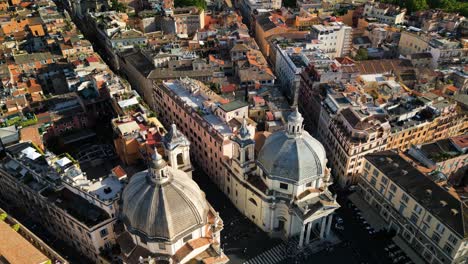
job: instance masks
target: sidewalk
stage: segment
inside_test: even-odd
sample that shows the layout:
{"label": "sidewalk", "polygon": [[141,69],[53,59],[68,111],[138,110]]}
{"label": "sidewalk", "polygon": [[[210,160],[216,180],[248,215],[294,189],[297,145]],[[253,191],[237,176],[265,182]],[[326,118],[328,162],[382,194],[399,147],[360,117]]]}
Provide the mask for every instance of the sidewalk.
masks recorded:
{"label": "sidewalk", "polygon": [[383,219],[378,214],[375,209],[370,206],[367,202],[360,197],[358,193],[354,193],[350,195],[349,194],[349,199],[361,212],[364,219],[377,231],[379,231],[386,228],[387,225]]}

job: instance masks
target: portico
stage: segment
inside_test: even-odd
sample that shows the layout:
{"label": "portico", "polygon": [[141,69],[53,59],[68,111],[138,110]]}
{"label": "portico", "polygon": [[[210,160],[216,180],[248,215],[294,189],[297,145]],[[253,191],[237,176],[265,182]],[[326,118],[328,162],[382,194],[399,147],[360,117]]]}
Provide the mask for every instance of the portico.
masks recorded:
{"label": "portico", "polygon": [[329,215],[319,218],[313,221],[307,222],[302,225],[301,231],[299,237],[299,242],[298,247],[302,247],[309,244],[315,235],[310,233],[314,232],[316,237],[320,239],[326,239],[330,235],[331,227],[333,219],[333,214],[329,214]]}

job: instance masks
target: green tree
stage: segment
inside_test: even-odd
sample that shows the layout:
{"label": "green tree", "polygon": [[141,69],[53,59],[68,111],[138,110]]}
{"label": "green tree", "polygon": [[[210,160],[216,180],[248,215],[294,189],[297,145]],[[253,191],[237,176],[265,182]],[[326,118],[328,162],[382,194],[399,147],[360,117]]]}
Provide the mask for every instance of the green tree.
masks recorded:
{"label": "green tree", "polygon": [[125,4],[120,2],[117,0],[112,0],[111,3],[111,10],[117,11],[117,12],[121,13],[125,13],[127,8]]}
{"label": "green tree", "polygon": [[15,224],[12,226],[13,230],[16,230],[14,231],[18,232],[20,228],[20,225],[19,224]]}
{"label": "green tree", "polygon": [[406,6],[405,6],[408,10],[408,11],[412,12],[421,10],[428,9],[428,5],[426,1],[427,0],[407,0],[406,2]]}
{"label": "green tree", "polygon": [[0,221],[4,221],[7,217],[8,215],[6,213],[2,213],[1,215],[0,213]]}
{"label": "green tree", "polygon": [[207,8],[207,4],[205,0],[175,0],[174,3],[175,7],[180,7],[195,6],[199,8],[200,9],[206,10]]}
{"label": "green tree", "polygon": [[363,48],[360,48],[357,52],[355,58],[355,60],[367,60],[368,58],[368,53],[367,49]]}

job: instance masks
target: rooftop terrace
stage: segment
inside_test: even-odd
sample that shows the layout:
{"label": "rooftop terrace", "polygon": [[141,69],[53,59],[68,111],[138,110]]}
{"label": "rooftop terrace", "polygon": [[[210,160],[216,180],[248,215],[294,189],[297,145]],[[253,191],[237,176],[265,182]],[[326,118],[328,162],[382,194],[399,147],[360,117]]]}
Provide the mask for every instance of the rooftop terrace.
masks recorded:
{"label": "rooftop terrace", "polygon": [[64,189],[57,191],[50,189],[43,190],[41,194],[45,197],[51,202],[75,218],[89,227],[92,227],[110,218],[110,216],[102,209],[90,203],[90,202],[76,194],[65,188]]}
{"label": "rooftop terrace", "polygon": [[194,110],[219,133],[224,137],[229,137],[232,133],[231,128],[217,116],[211,110],[210,106],[219,107],[223,98],[215,94],[208,88],[201,84],[192,81],[170,81],[164,82],[165,86],[171,91],[175,93],[186,105]]}

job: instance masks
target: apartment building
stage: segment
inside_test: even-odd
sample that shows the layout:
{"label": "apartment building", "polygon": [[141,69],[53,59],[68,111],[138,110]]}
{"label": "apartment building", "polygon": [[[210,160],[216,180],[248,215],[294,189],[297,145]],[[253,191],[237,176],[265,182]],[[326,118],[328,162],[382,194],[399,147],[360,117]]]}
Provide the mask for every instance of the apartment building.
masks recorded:
{"label": "apartment building", "polygon": [[27,214],[57,237],[65,241],[79,252],[95,263],[101,263],[99,255],[112,247],[115,243],[114,226],[119,208],[117,201],[122,188],[120,181],[114,177],[107,177],[97,180],[88,180],[84,172],[82,172],[77,162],[67,155],[56,156],[52,153],[39,151],[31,142],[24,142],[7,147],[2,151],[4,157],[1,161],[0,176],[0,195],[4,201],[23,209]]}
{"label": "apartment building", "polygon": [[[202,83],[193,79],[186,78],[179,80],[170,80],[158,85],[154,84],[154,92],[152,105],[161,116],[160,121],[164,124],[170,124],[174,123],[177,127],[188,139],[191,143],[191,152],[192,156],[196,162],[201,168],[220,188],[224,187],[224,178],[222,162],[224,156],[232,157],[232,143],[229,139],[235,129],[240,127],[242,118],[248,118],[248,104],[237,101],[230,102],[215,93]],[[253,127],[251,127],[253,136]]]}
{"label": "apartment building", "polygon": [[[396,103],[384,107],[374,106],[366,106],[359,104],[360,96],[341,92],[329,92],[322,101],[318,117],[317,136],[328,152],[331,166],[340,185],[344,185],[357,182],[358,176],[362,169],[364,155],[378,151],[397,148],[403,150],[407,149],[414,145],[447,137],[458,135],[466,131],[465,116],[458,113],[455,109],[456,104],[446,100],[421,98],[427,102],[422,104],[421,99],[413,98],[408,101],[401,99]],[[368,96],[368,102],[373,101]]]}
{"label": "apartment building", "polygon": [[338,81],[341,77],[338,71],[334,71],[332,68],[333,61],[326,53],[319,49],[314,47],[310,42],[305,41],[301,42],[287,43],[288,41],[283,42],[279,41],[272,47],[276,53],[275,59],[276,63],[275,68],[275,72],[281,83],[281,87],[283,92],[290,101],[292,105],[298,105],[302,100],[298,100],[301,85],[304,81],[304,71],[314,71],[314,80],[321,82]]}
{"label": "apartment building", "polygon": [[331,58],[347,56],[350,53],[352,44],[352,28],[340,22],[334,22],[327,25],[313,25],[310,33],[312,39],[316,41],[317,47],[327,53]]}
{"label": "apartment building", "polygon": [[466,63],[468,60],[468,47],[464,47],[459,41],[455,41],[447,39],[432,39],[429,43],[429,51],[432,55],[432,67],[436,68],[440,65],[450,64],[455,63]]}
{"label": "apartment building", "polygon": [[408,150],[408,154],[419,163],[430,169],[439,171],[445,175],[447,175],[450,182],[456,184],[462,180],[463,176],[467,169],[468,159],[468,136],[467,134],[454,137],[441,139],[436,141],[419,145],[413,146]]}
{"label": "apartment building", "polygon": [[254,13],[256,11],[269,12],[267,11],[281,9],[282,5],[282,0],[242,0],[237,3],[237,5],[241,13],[243,18],[247,21],[247,25],[251,24],[253,19]]}
{"label": "apartment building", "polygon": [[395,25],[402,24],[406,21],[404,19],[406,13],[406,9],[400,7],[395,5],[375,2],[376,3],[369,3],[371,2],[365,4],[363,15],[367,17],[372,17],[377,19],[381,23],[385,23],[391,25]]}
{"label": "apartment building", "polygon": [[8,215],[5,211],[0,208],[0,235],[3,241],[0,245],[0,254],[2,261],[6,261],[6,263],[21,263],[44,264],[48,263],[61,264],[67,264],[68,262],[59,254],[38,237],[34,233],[24,226],[14,218]]}
{"label": "apartment building", "polygon": [[171,16],[174,18],[175,28],[175,34],[184,34],[190,36],[195,33],[200,29],[202,29],[205,25],[205,14],[204,10],[196,7],[187,7],[183,8],[175,8]]}
{"label": "apartment building", "polygon": [[399,53],[404,56],[415,53],[429,52],[429,40],[430,40],[429,36],[420,31],[414,30],[407,30],[401,32],[401,36],[398,45]]}
{"label": "apartment building", "polygon": [[401,37],[398,45],[400,54],[406,56],[411,54],[429,52],[432,57],[431,67],[436,68],[441,65],[466,62],[468,59],[468,48],[464,47],[460,42],[434,36],[418,29],[410,29],[401,33]]}
{"label": "apartment building", "polygon": [[153,147],[157,144],[160,143],[165,130],[156,118],[152,117],[148,117],[144,114],[140,112],[135,112],[116,118],[112,120],[112,127],[114,131],[115,138],[114,139],[114,146],[119,157],[124,164],[135,164],[147,158],[148,147]]}
{"label": "apartment building", "polygon": [[363,162],[364,166],[358,186],[359,193],[384,222],[389,230],[397,234],[394,240],[404,248],[410,251],[414,262],[437,263],[465,263],[468,256],[468,234],[466,228],[468,223],[466,199],[467,195],[466,189],[451,187],[446,183],[445,178],[438,173],[417,164],[404,154],[393,151],[384,151],[366,155]]}

